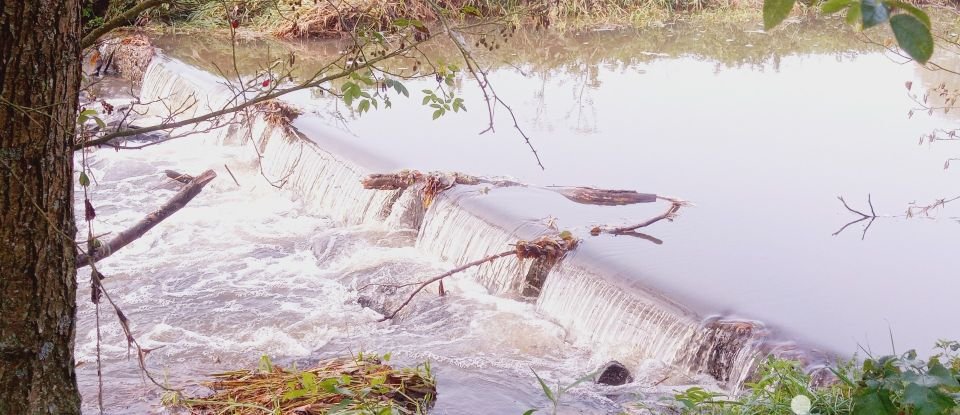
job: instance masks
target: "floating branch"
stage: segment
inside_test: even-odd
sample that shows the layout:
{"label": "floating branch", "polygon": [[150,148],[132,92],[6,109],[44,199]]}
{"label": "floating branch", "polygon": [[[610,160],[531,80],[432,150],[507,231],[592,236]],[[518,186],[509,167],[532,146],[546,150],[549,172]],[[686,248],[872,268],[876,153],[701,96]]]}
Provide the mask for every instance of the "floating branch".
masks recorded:
{"label": "floating branch", "polygon": [[605,233],[617,235],[628,235],[642,237],[649,236],[635,231],[638,229],[646,227],[663,220],[673,221],[682,207],[691,205],[690,203],[679,199],[656,196],[656,198],[670,202],[668,208],[661,214],[640,223],[628,226],[618,227],[605,227],[597,226],[591,229],[591,235],[596,236]]}
{"label": "floating branch", "polygon": [[[426,183],[425,189],[433,191],[428,193],[431,197],[435,196],[436,192],[448,189],[458,184],[463,185],[473,185],[486,184],[498,187],[533,187],[522,183],[506,180],[494,180],[458,173],[448,173],[438,172],[424,173],[414,170],[405,170],[397,173],[387,174],[371,174],[361,181],[365,189],[392,190],[404,189],[418,183]],[[616,190],[600,189],[589,187],[573,187],[551,186],[539,188],[559,193],[570,200],[577,203],[593,205],[613,206],[655,202],[659,198],[654,194],[641,193],[631,190]]]}
{"label": "floating branch", "polygon": [[868,195],[868,203],[870,210],[870,214],[867,214],[859,210],[850,207],[842,196],[838,196],[838,198],[847,210],[859,216],[859,218],[847,223],[831,235],[837,236],[850,226],[866,220],[869,220],[866,226],[863,230],[861,240],[865,239],[865,236],[870,227],[878,216],[875,211],[870,193]]}
{"label": "floating branch", "polygon": [[415,296],[428,285],[465,270],[501,258],[514,255],[521,259],[536,259],[552,265],[564,257],[566,253],[576,248],[578,241],[568,232],[563,232],[555,236],[545,236],[533,241],[519,241],[515,244],[513,249],[502,252],[468,263],[449,271],[421,282],[401,305],[396,308],[393,312],[383,317],[380,321],[386,321],[393,318],[412,301]]}
{"label": "floating branch", "polygon": [[[216,177],[216,173],[211,170],[207,170],[199,176],[194,178],[167,202],[156,211],[149,214],[130,228],[121,232],[109,242],[100,246],[89,256],[83,253],[79,253],[76,260],[77,269],[103,259],[142,236],[156,225],[182,208],[201,192],[205,185]],[[184,175],[173,172],[178,177],[182,178]],[[168,178],[171,172],[167,172]]]}
{"label": "floating branch", "polygon": [[960,199],[960,196],[949,198],[945,198],[937,199],[932,203],[928,205],[918,205],[915,203],[911,203],[906,212],[906,217],[909,218],[922,215],[923,216],[930,216],[930,211],[943,207],[949,203]]}

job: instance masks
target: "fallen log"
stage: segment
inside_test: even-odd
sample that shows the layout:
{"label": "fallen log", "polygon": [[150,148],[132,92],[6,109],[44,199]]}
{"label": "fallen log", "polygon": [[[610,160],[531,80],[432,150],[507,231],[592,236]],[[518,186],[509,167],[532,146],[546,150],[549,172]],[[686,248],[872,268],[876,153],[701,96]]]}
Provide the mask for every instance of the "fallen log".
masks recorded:
{"label": "fallen log", "polygon": [[[445,186],[434,186],[443,190],[457,184],[466,185],[488,184],[497,187],[509,187],[513,186],[532,187],[522,183],[506,180],[494,180],[458,173],[446,173],[438,172],[424,173],[414,170],[405,170],[397,173],[387,174],[371,174],[361,181],[365,189],[388,190],[395,190],[404,189],[417,183],[443,183]],[[550,186],[540,188],[558,193],[570,200],[577,203],[593,205],[616,206],[643,203],[651,203],[657,201],[657,195],[627,190],[618,190],[600,189],[589,187],[576,187]]]}
{"label": "fallen log", "polygon": [[[190,181],[174,196],[157,210],[149,214],[131,227],[121,232],[109,242],[100,246],[90,255],[79,253],[76,260],[77,269],[99,261],[109,256],[113,253],[139,238],[159,223],[185,206],[211,181],[217,176],[213,170],[208,170]],[[184,176],[174,172],[178,177]]]}
{"label": "fallen log", "polygon": [[630,190],[617,190],[599,189],[588,187],[549,187],[546,189],[559,193],[568,199],[575,202],[583,204],[611,206],[616,206],[643,203],[651,203],[657,200],[657,194],[640,193]]}

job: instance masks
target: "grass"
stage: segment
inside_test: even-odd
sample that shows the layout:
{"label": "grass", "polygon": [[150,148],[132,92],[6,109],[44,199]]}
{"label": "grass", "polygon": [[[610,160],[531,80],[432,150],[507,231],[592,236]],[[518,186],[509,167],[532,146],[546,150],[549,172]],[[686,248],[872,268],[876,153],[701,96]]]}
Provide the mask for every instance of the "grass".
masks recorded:
{"label": "grass", "polygon": [[[153,21],[183,29],[226,29],[231,20],[236,19],[241,27],[252,32],[273,34],[281,38],[326,37],[338,37],[359,25],[376,30],[384,30],[392,20],[400,18],[417,19],[429,23],[437,18],[428,0],[343,0],[332,2],[324,0],[183,0],[151,12]],[[528,19],[563,29],[578,29],[615,26],[640,26],[673,18],[678,15],[696,14],[705,11],[724,11],[749,10],[758,15],[762,0],[561,0],[557,1],[525,0],[439,0],[436,4],[455,15],[465,9],[474,10],[487,17],[502,17],[511,16],[515,23],[523,23],[515,16],[522,15]],[[119,1],[116,10],[122,10],[123,1]]]}
{"label": "grass", "polygon": [[436,396],[436,383],[428,362],[413,368],[395,368],[386,364],[391,355],[361,355],[355,358],[325,360],[306,370],[286,369],[274,365],[265,355],[256,370],[237,370],[210,375],[214,379],[200,384],[213,392],[207,395],[188,397],[178,392],[170,392],[163,397],[163,404],[172,409],[186,409],[192,414],[244,415],[285,414],[312,415],[340,413],[380,415],[425,414]]}

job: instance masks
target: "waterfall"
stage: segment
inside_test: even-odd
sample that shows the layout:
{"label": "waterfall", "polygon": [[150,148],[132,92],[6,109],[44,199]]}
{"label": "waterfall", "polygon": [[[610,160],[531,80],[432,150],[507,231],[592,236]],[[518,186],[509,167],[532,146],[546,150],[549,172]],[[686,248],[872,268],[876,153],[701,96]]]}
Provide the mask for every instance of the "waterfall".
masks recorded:
{"label": "waterfall", "polygon": [[[360,179],[384,165],[371,162],[375,155],[351,153],[348,139],[327,145],[329,131],[315,126],[324,121],[306,113],[295,127],[272,125],[260,115],[205,134],[223,144],[249,145],[258,152],[260,167],[270,182],[295,192],[313,208],[344,224],[376,223],[386,227],[407,227],[418,230],[416,247],[434,257],[459,266],[508,249],[517,239],[533,239],[550,231],[546,226],[503,213],[469,186],[459,186],[440,194],[425,208],[416,188],[393,191],[365,190]],[[769,351],[766,344],[769,333],[761,324],[750,321],[707,319],[649,289],[621,283],[622,277],[596,266],[581,252],[575,251],[548,272],[536,300],[536,310],[566,329],[570,340],[593,350],[600,360],[617,359],[634,368],[646,359],[659,359],[690,373],[708,373],[735,390],[747,379],[759,358]],[[153,116],[185,119],[228,104],[234,95],[216,77],[161,55],[154,59],[143,80],[141,98]],[[511,256],[482,264],[468,273],[492,293],[524,300],[532,263]],[[166,97],[165,106],[155,100]]]}
{"label": "waterfall", "polygon": [[595,272],[589,267],[577,263],[578,255],[576,251],[550,273],[536,304],[538,311],[553,318],[568,330],[572,341],[592,348],[602,355],[629,364],[636,364],[645,359],[657,359],[692,373],[707,373],[735,390],[745,381],[754,368],[757,358],[762,355],[760,346],[765,332],[758,323],[712,319],[704,321],[694,313],[654,293],[635,289],[629,290],[611,283],[612,276]]}

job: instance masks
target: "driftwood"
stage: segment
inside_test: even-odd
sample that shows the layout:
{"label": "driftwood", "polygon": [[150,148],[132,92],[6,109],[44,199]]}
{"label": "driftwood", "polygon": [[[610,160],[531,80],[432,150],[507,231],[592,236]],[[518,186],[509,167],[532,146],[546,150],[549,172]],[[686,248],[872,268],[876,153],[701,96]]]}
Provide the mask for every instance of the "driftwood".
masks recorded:
{"label": "driftwood", "polygon": [[[81,253],[77,255],[76,266],[79,268],[101,260],[139,238],[159,223],[182,208],[201,192],[204,187],[217,176],[213,170],[208,170],[191,180],[176,194],[156,211],[149,214],[130,228],[121,232],[109,242],[98,247],[91,256]],[[167,171],[167,176],[181,179],[186,176],[175,172]],[[171,172],[175,177],[172,177]]]}
{"label": "driftwood", "polygon": [[859,216],[859,218],[849,222],[831,235],[836,236],[846,230],[849,226],[868,220],[867,224],[862,231],[861,240],[864,240],[866,234],[874,222],[879,217],[875,211],[872,202],[872,198],[869,193],[867,198],[871,213],[867,214],[850,207],[842,196],[838,196],[838,198],[847,210]]}
{"label": "driftwood", "polygon": [[187,174],[183,174],[172,170],[165,170],[165,174],[167,177],[182,183],[187,184],[194,180],[194,177]]}
{"label": "driftwood", "polygon": [[[501,258],[514,255],[521,259],[536,259],[554,263],[560,260],[570,251],[576,248],[579,243],[568,231],[554,236],[545,236],[533,241],[519,241],[515,244],[513,249],[488,256],[484,258],[468,263],[449,271],[421,282],[418,285],[402,304],[389,314],[384,316],[380,321],[386,321],[392,319],[405,307],[411,302],[416,295],[431,283],[439,281],[441,285],[440,296],[444,295],[442,284],[442,279],[476,266]],[[411,284],[402,284],[406,286]]]}
{"label": "driftwood", "polygon": [[[643,222],[627,226],[617,227],[602,227],[598,226],[591,229],[591,235],[596,236],[605,233],[616,235],[627,235],[640,237],[647,240],[648,235],[636,232],[637,229],[643,228],[649,226],[662,220],[672,221],[676,216],[678,211],[683,207],[690,204],[682,200],[664,197],[657,197],[657,199],[662,199],[671,203],[664,212]],[[657,243],[658,240],[652,242]]]}
{"label": "driftwood", "polygon": [[[442,173],[438,172],[424,173],[414,170],[407,170],[396,173],[388,174],[372,174],[363,179],[362,183],[365,189],[388,190],[395,190],[404,189],[417,183],[439,183],[443,186],[432,186],[444,190],[458,184],[465,185],[473,185],[486,184],[498,187],[510,187],[515,186],[530,187],[522,183],[506,180],[494,180],[457,173]],[[600,189],[589,187],[569,187],[551,186],[539,188],[559,193],[570,200],[577,203],[594,205],[614,206],[656,202],[657,198],[655,194],[640,193],[632,190],[616,190]]]}

